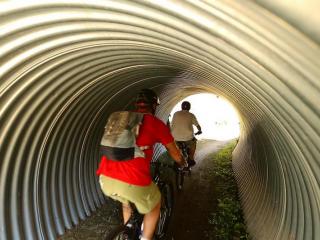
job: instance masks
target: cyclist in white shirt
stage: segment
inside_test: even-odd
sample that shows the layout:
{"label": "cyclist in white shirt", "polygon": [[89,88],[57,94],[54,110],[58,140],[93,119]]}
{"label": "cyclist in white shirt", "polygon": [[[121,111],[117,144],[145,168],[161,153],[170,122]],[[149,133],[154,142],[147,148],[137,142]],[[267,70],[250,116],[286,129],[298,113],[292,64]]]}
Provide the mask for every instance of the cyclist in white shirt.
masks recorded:
{"label": "cyclist in white shirt", "polygon": [[[175,112],[172,118],[171,125],[171,131],[174,138],[179,146],[179,142],[185,142],[187,145],[189,149],[189,155],[191,162],[190,160],[189,166],[195,165],[194,156],[196,148],[196,143],[197,141],[194,135],[202,134],[201,127],[198,122],[196,117],[193,113],[189,112],[191,106],[190,102],[186,101],[184,101],[181,105],[182,110]],[[194,127],[195,125],[198,130],[198,132],[194,133],[193,125]]]}

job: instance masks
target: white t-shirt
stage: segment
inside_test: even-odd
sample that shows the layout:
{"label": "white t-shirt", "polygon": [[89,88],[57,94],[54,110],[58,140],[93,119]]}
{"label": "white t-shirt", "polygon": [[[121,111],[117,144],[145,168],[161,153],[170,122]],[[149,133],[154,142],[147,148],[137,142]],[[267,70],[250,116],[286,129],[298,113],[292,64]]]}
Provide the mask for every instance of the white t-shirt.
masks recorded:
{"label": "white t-shirt", "polygon": [[193,139],[194,135],[193,125],[198,126],[199,126],[199,124],[194,114],[193,114],[186,110],[182,110],[174,113],[171,124],[171,131],[173,136],[176,141],[188,141]]}

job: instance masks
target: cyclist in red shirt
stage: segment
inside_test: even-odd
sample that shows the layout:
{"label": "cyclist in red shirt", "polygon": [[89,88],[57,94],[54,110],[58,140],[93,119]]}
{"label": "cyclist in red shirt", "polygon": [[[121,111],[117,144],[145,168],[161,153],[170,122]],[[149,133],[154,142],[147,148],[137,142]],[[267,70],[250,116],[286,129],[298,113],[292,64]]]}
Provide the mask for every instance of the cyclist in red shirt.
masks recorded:
{"label": "cyclist in red shirt", "polygon": [[144,150],[145,158],[139,157],[126,161],[114,161],[109,159],[105,156],[102,156],[97,173],[99,176],[100,185],[104,194],[116,200],[122,202],[124,223],[130,218],[131,210],[129,202],[134,203],[138,211],[145,216],[143,222],[144,227],[141,239],[146,240],[152,239],[159,216],[160,212],[160,204],[161,194],[158,188],[152,181],[150,169],[150,165],[153,153],[153,147],[155,143],[160,143],[164,145],[173,159],[181,166],[187,165],[176,145],[168,127],[161,120],[154,116],[156,109],[160,102],[158,97],[154,91],[150,89],[142,89],[137,96],[136,101],[137,112],[145,113],[143,117],[143,121],[136,140],[137,146],[149,146]]}

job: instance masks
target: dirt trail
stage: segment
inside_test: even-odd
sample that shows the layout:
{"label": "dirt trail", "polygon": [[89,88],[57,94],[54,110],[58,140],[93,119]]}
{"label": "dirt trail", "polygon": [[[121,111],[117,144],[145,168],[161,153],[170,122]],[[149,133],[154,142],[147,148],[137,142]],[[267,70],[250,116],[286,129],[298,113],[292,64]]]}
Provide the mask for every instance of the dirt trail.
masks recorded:
{"label": "dirt trail", "polygon": [[210,215],[215,212],[216,204],[216,199],[214,187],[213,170],[213,165],[211,156],[228,143],[209,140],[198,142],[198,151],[196,152],[195,159],[197,163],[192,170],[191,176],[186,176],[185,184],[182,192],[180,192],[176,198],[173,220],[173,240],[191,240],[195,239],[208,240],[214,239],[213,226],[209,222]]}
{"label": "dirt trail", "polygon": [[[186,176],[184,186],[182,192],[175,194],[175,203],[173,217],[170,229],[172,237],[169,240],[214,240],[213,227],[209,222],[210,215],[215,212],[216,204],[216,198],[214,188],[213,169],[213,165],[211,156],[220,149],[224,147],[229,142],[224,142],[209,140],[198,141],[198,146],[195,157],[197,163],[192,170],[191,176]],[[120,218],[119,205],[111,200],[108,200],[108,203],[87,219],[71,230],[69,230],[62,236],[57,239],[64,240],[97,240],[102,239],[106,232],[107,232],[115,226],[120,223]]]}

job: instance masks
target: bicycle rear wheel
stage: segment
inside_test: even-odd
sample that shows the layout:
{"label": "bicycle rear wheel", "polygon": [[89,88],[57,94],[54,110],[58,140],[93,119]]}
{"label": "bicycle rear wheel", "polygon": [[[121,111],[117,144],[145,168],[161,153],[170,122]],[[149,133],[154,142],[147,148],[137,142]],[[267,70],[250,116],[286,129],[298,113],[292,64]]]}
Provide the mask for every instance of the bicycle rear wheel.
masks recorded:
{"label": "bicycle rear wheel", "polygon": [[155,238],[153,239],[159,240],[166,239],[166,236],[169,225],[172,212],[173,204],[173,193],[171,185],[167,183],[164,183],[163,185],[159,187],[162,196],[161,199],[161,204],[160,215],[159,219],[155,233]]}
{"label": "bicycle rear wheel", "polygon": [[184,172],[180,170],[177,170],[176,176],[176,180],[177,190],[180,191],[182,190],[184,182]]}

